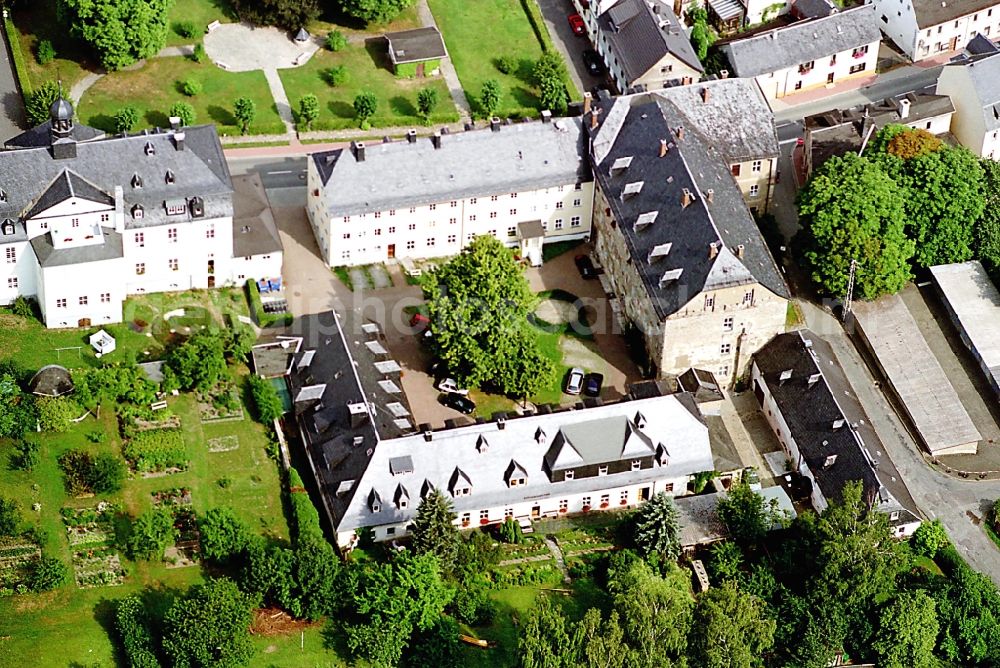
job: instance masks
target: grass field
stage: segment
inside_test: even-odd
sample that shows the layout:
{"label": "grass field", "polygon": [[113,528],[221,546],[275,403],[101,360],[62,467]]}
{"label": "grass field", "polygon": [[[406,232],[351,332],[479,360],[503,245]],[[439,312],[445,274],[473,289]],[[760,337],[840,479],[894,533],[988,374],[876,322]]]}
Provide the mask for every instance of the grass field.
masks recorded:
{"label": "grass field", "polygon": [[[48,80],[61,80],[66,92],[89,71],[97,66],[83,45],[69,37],[66,30],[56,19],[56,0],[34,0],[28,3],[19,3],[13,14],[14,23],[20,34],[20,40],[32,86],[36,87]],[[44,66],[39,64],[36,56],[38,42],[45,39],[51,41],[56,51],[56,59]]]}
{"label": "grass field", "polygon": [[[379,38],[374,38],[366,44],[351,44],[341,51],[334,53],[322,48],[302,67],[278,70],[293,110],[297,113],[299,99],[307,93],[314,93],[320,100],[320,117],[313,125],[313,129],[326,130],[358,127],[353,106],[354,98],[362,91],[374,92],[378,100],[377,112],[370,122],[375,127],[423,125],[424,121],[417,112],[417,95],[420,88],[431,87],[438,92],[438,104],[431,117],[431,122],[444,123],[457,121],[458,115],[445,83],[440,76],[422,79],[396,78],[389,68],[384,41]],[[334,87],[328,84],[322,74],[333,66],[344,66],[347,72],[347,80],[343,85]]]}
{"label": "grass field", "polygon": [[[478,0],[474,4],[464,0],[428,0],[436,22],[444,37],[449,54],[474,113],[479,115],[478,98],[485,80],[496,79],[504,92],[499,115],[503,117],[537,116],[539,100],[531,81],[531,70],[534,63],[542,54],[542,50],[519,0]],[[519,62],[518,70],[510,74],[503,74],[496,69],[495,60],[503,55],[515,56]]]}
{"label": "grass field", "polygon": [[[237,98],[247,96],[256,102],[256,118],[250,129],[250,134],[269,134],[284,133],[285,129],[278,114],[262,71],[228,72],[208,62],[200,64],[184,57],[153,58],[138,70],[112,73],[100,80],[85,93],[77,109],[78,116],[86,124],[108,131],[114,131],[113,115],[125,104],[133,104],[141,114],[138,129],[145,127],[169,127],[167,113],[170,106],[177,101],[186,101],[194,107],[196,114],[196,124],[215,123],[223,136],[239,134],[236,120],[232,114],[233,103]],[[194,97],[184,96],[179,89],[180,83],[190,77],[203,85],[203,91]]]}
{"label": "grass field", "polygon": [[[208,24],[217,20],[224,24],[233,20],[232,11],[228,3],[224,0],[173,0],[174,4],[168,16],[168,25],[167,46],[201,43],[203,35]],[[194,24],[197,32],[195,38],[186,38],[179,35],[176,29],[177,22],[188,21]]]}

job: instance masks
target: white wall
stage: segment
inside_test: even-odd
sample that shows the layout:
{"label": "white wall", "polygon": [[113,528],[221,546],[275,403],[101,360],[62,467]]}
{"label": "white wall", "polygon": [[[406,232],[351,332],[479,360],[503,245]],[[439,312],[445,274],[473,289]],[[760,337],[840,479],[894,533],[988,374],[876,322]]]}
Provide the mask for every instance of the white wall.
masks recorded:
{"label": "white wall", "polygon": [[981,10],[950,21],[921,29],[915,32],[912,52],[906,52],[914,60],[919,60],[962,49],[980,32],[994,40],[1000,37],[1000,3],[992,7]]}
{"label": "white wall", "polygon": [[281,251],[268,254],[234,258],[232,262],[230,280],[233,284],[240,285],[249,279],[260,280],[258,279],[280,277],[282,273],[283,255]]}
{"label": "white wall", "polygon": [[122,278],[125,267],[122,259],[112,259],[78,265],[65,265],[40,268],[40,284],[45,287],[39,291],[39,302],[47,328],[78,327],[80,319],[89,319],[92,325],[122,322],[122,305],[126,295],[125,284]]}
{"label": "white wall", "polygon": [[[856,76],[870,76],[875,74],[880,42],[876,41],[869,44],[827,55],[813,61],[812,68],[804,72],[799,71],[803,63],[775,72],[761,75],[755,78],[766,99],[774,99],[833,83],[837,83]],[[853,56],[855,52],[862,54],[858,57]]]}
{"label": "white wall", "polygon": [[992,151],[994,159],[1000,158],[1000,148],[993,133],[987,134],[982,105],[981,107],[965,66],[945,66],[939,76],[936,93],[950,97],[955,108],[955,112],[951,120],[951,131],[961,144],[977,155],[988,157]]}
{"label": "white wall", "polygon": [[874,4],[877,24],[886,36],[892,41],[913,60],[916,47],[916,34],[918,29],[912,5],[913,0],[866,0],[866,4]]}
{"label": "white wall", "polygon": [[207,288],[209,281],[208,261],[215,260],[214,274],[217,286],[225,285],[232,279],[232,226],[231,217],[190,221],[180,220],[175,224],[128,229],[123,234],[125,267],[123,277],[129,294]]}
{"label": "white wall", "polygon": [[10,304],[20,295],[31,297],[37,296],[37,264],[33,250],[27,240],[13,243],[0,244],[0,304]]}

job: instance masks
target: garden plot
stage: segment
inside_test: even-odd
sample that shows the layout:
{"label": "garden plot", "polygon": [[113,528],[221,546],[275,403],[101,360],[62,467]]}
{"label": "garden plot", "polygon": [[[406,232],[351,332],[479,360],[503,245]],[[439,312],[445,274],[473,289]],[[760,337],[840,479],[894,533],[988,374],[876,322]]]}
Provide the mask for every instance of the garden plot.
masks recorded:
{"label": "garden plot", "polygon": [[236,435],[228,435],[220,437],[208,439],[208,451],[211,453],[216,453],[232,451],[239,448],[239,437]]}
{"label": "garden plot", "polygon": [[61,512],[72,551],[72,560],[76,585],[82,588],[88,588],[100,586],[116,586],[124,583],[126,572],[122,564],[120,556],[113,544],[113,519],[119,507],[106,502],[101,502],[94,508],[63,508]]}
{"label": "garden plot", "polygon": [[154,506],[169,508],[173,512],[175,537],[174,544],[166,549],[164,555],[164,561],[168,568],[177,568],[197,565],[200,555],[200,535],[197,525],[197,517],[193,507],[192,494],[190,488],[180,487],[153,492],[150,496]]}
{"label": "garden plot", "polygon": [[220,382],[207,393],[198,393],[197,398],[199,411],[202,422],[234,421],[244,419],[244,414],[237,387],[232,381],[227,379]]}
{"label": "garden plot", "polygon": [[189,458],[183,435],[180,429],[153,429],[135,433],[128,438],[123,448],[123,455],[135,471],[146,477],[151,477],[157,474],[179,472],[188,468]]}
{"label": "garden plot", "polygon": [[173,488],[157,491],[150,494],[151,501],[154,506],[174,507],[179,506],[192,506],[192,496],[190,488],[184,487]]}
{"label": "garden plot", "polygon": [[18,593],[25,587],[24,582],[25,570],[28,565],[39,558],[41,554],[40,548],[35,543],[29,542],[21,538],[9,538],[0,540],[0,597]]}

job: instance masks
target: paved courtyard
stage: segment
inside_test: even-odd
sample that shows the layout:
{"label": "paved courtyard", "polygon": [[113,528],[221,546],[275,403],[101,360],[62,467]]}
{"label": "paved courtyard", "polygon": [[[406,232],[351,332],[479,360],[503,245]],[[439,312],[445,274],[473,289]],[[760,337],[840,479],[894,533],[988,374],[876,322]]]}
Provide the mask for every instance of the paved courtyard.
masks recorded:
{"label": "paved courtyard", "polygon": [[303,65],[321,46],[320,40],[314,36],[302,43],[293,40],[291,33],[274,27],[255,27],[248,24],[228,23],[219,26],[204,36],[205,51],[212,61],[230,71],[246,71],[290,68]]}

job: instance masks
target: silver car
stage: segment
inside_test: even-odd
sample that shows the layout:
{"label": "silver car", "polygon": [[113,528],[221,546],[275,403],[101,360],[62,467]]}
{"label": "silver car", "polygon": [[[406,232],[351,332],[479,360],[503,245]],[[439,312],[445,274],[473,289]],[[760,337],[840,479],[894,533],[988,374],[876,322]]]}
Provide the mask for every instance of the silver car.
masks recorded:
{"label": "silver car", "polygon": [[566,377],[565,390],[564,390],[566,394],[577,395],[581,393],[585,374],[584,370],[576,367],[570,369]]}

